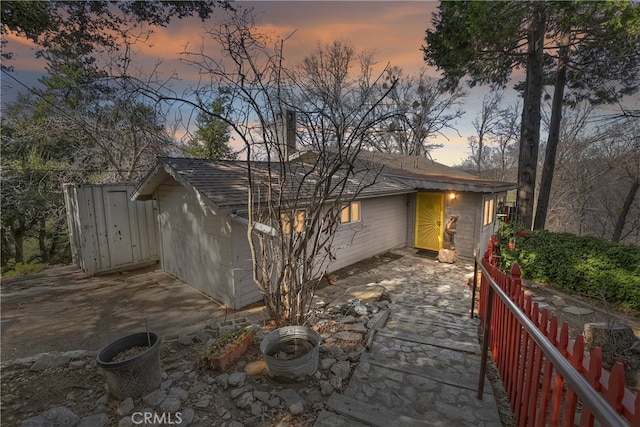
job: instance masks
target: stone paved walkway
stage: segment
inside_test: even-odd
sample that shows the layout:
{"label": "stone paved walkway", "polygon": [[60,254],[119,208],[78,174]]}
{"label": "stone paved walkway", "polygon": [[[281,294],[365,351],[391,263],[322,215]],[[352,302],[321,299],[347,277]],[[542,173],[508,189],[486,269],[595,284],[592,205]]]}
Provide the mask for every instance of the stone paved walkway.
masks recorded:
{"label": "stone paved walkway", "polygon": [[454,265],[440,263],[434,260],[416,257],[413,249],[399,250],[403,257],[359,276],[359,280],[371,280],[385,287],[391,296],[390,314],[385,326],[376,333],[370,351],[363,355],[344,393],[331,395],[328,404],[329,410],[323,410],[315,423],[315,427],[360,426],[407,426],[418,425],[441,426],[496,426],[501,424],[495,400],[489,382],[485,381],[483,400],[476,399],[480,362],[480,349],[477,336],[477,321],[469,317],[471,293],[466,283],[473,270],[473,264],[462,261]]}

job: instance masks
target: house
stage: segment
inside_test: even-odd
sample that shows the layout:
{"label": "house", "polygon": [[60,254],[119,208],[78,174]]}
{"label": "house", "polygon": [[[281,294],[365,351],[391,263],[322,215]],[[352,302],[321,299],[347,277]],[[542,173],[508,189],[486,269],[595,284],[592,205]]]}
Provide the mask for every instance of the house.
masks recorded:
{"label": "house", "polygon": [[[329,267],[333,271],[394,248],[407,246],[436,251],[442,247],[445,220],[452,215],[459,215],[455,240],[458,253],[463,257],[473,257],[478,246],[486,245],[493,228],[494,215],[498,202],[514,184],[482,180],[425,158],[363,152],[359,160],[368,166],[355,170],[353,183],[366,184],[353,200],[344,205],[341,222],[337,227],[333,245],[335,259]],[[131,198],[143,201],[155,198],[159,231],[159,258],[164,271],[180,279],[232,308],[239,308],[262,299],[252,278],[252,263],[246,225],[248,190],[247,163],[240,161],[219,161],[172,158],[159,158],[155,166],[138,185]],[[294,160],[277,167],[293,168],[301,176],[306,176],[315,159],[312,152],[298,154]],[[251,168],[266,170],[267,164],[252,161]]]}

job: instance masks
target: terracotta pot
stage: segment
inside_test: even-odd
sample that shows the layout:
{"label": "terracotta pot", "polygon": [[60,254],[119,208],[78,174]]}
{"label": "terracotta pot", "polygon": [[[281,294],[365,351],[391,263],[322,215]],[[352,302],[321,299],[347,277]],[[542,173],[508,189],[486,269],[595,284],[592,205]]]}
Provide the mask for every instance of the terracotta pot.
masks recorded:
{"label": "terracotta pot", "polygon": [[216,370],[225,371],[243,356],[246,352],[251,342],[252,336],[247,332],[240,341],[228,346],[223,353],[218,354],[211,359],[211,367]]}

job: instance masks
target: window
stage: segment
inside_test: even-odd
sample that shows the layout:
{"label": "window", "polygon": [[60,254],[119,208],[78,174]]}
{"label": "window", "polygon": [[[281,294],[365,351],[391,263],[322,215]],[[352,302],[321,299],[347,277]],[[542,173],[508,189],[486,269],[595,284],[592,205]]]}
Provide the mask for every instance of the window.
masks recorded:
{"label": "window", "polygon": [[340,219],[341,223],[346,223],[359,222],[361,218],[360,217],[360,202],[352,202],[347,204],[343,204],[342,206]]}
{"label": "window", "polygon": [[[297,233],[301,233],[305,231],[306,210],[299,210],[295,212],[294,222],[294,231]],[[291,215],[288,213],[281,213],[280,216],[282,230],[283,234],[291,234]]]}
{"label": "window", "polygon": [[486,226],[493,223],[494,216],[495,202],[494,198],[484,200],[484,205],[483,226]]}

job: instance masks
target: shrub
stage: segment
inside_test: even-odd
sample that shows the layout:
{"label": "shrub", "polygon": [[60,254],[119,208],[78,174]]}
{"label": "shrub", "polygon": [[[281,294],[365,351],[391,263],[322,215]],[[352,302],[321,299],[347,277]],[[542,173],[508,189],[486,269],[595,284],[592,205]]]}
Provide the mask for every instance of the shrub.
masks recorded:
{"label": "shrub", "polygon": [[42,271],[46,268],[46,264],[36,263],[17,263],[10,269],[3,273],[3,277],[7,278],[25,275],[38,273]]}
{"label": "shrub", "polygon": [[508,247],[509,239],[513,238],[513,233],[503,233],[501,240],[502,256],[501,261],[503,269],[508,269],[515,262],[519,263],[525,278],[541,283],[546,283],[562,290],[596,299],[619,309],[632,311],[640,315],[640,247],[614,243],[591,236],[578,236],[567,233],[553,233],[546,231],[534,231],[528,238],[515,237],[515,247],[512,251]]}

